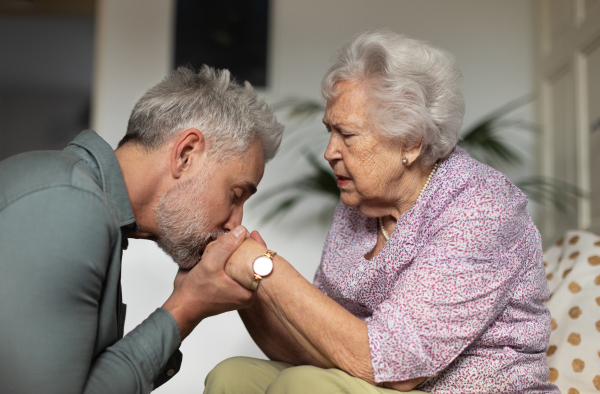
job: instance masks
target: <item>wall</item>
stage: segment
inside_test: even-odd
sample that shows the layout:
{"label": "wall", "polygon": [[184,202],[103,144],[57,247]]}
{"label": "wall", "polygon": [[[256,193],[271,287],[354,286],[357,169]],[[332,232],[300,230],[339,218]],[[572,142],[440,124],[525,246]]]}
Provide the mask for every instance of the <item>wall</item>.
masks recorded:
{"label": "wall", "polygon": [[537,0],[535,4],[536,33],[535,46],[535,83],[539,92],[537,118],[541,126],[538,134],[537,157],[541,174],[576,186],[586,193],[564,212],[549,209],[542,212],[538,224],[544,241],[555,242],[569,229],[581,229],[600,232],[600,162],[598,152],[600,148],[600,134],[596,125],[600,124],[600,1],[571,1],[553,2],[546,0]]}
{"label": "wall", "polygon": [[[289,96],[318,99],[320,79],[329,66],[329,60],[341,43],[359,30],[379,26],[386,26],[419,39],[427,40],[454,53],[457,58],[464,76],[464,92],[467,105],[466,126],[501,105],[531,91],[531,5],[529,1],[433,0],[410,1],[392,0],[273,0],[270,63],[270,87],[265,93],[272,103]],[[99,7],[94,104],[94,128],[114,146],[124,133],[129,112],[141,94],[168,73],[170,64],[172,20],[172,6],[169,1],[145,0],[102,0]],[[229,313],[203,321],[182,346],[184,361],[181,372],[173,381],[159,389],[158,393],[202,391],[205,374],[217,363],[225,358],[236,355],[262,356],[250,339],[235,313]],[[176,268],[153,243],[135,240],[124,254],[123,271],[124,300],[129,304],[126,329],[131,329],[168,297]],[[278,226],[265,226],[261,231],[269,246],[291,261],[305,277],[311,279],[318,262],[327,230],[316,218],[323,201],[315,199],[306,203]],[[264,179],[260,186],[262,190],[292,179],[306,171],[306,165],[288,145],[279,157],[268,164]],[[253,229],[259,216],[258,211],[246,209],[245,225]],[[518,142],[528,153],[531,149],[525,137]],[[308,138],[316,138],[313,132],[305,131]]]}
{"label": "wall", "polygon": [[88,17],[33,16],[0,15],[0,160],[15,154],[31,150],[62,149],[83,129],[88,127],[89,101],[92,77],[93,19]]}

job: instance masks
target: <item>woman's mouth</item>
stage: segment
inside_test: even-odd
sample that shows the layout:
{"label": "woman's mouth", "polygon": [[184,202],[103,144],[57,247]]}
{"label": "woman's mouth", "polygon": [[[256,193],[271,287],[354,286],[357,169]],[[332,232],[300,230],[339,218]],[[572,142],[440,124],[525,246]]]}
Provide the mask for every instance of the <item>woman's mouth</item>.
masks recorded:
{"label": "woman's mouth", "polygon": [[335,175],[337,179],[337,185],[339,186],[343,186],[347,184],[351,181],[351,178],[335,174]]}

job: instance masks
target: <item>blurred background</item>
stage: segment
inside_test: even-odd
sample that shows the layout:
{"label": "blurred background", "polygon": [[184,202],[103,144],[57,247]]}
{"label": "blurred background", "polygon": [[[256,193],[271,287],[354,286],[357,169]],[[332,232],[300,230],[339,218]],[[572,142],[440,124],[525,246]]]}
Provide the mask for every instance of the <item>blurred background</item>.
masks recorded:
{"label": "blurred background", "polygon": [[[561,210],[551,204],[530,204],[530,212],[540,229],[546,247],[568,228],[600,230],[600,0],[250,0],[246,1],[122,0],[0,0],[0,160],[26,150],[61,149],[83,129],[93,128],[114,147],[125,133],[128,117],[137,99],[179,64],[207,64],[231,69],[238,78],[251,80],[271,104],[279,105],[292,97],[296,103],[320,101],[320,82],[337,48],[352,35],[364,29],[383,26],[446,49],[455,54],[464,78],[463,87],[467,108],[464,124],[467,131],[517,99],[522,99],[501,114],[507,127],[497,127],[497,137],[521,155],[522,162],[498,166],[513,180],[543,176],[578,190]],[[288,126],[280,154],[268,165],[258,193],[245,208],[244,225],[259,229],[270,247],[288,259],[307,279],[312,280],[329,226],[320,213],[332,204],[328,196],[311,194],[280,220],[260,225],[270,203],[254,204],[265,190],[273,190],[313,171],[299,146],[319,147],[325,132],[317,115],[303,122],[289,119],[289,106],[279,109],[278,116]],[[182,345],[184,360],[180,373],[157,393],[201,393],[205,376],[220,360],[237,355],[265,357],[248,336],[236,313],[229,313],[203,321]],[[122,276],[124,300],[128,305],[126,332],[137,325],[168,298],[177,266],[151,242],[134,240],[124,255]]]}

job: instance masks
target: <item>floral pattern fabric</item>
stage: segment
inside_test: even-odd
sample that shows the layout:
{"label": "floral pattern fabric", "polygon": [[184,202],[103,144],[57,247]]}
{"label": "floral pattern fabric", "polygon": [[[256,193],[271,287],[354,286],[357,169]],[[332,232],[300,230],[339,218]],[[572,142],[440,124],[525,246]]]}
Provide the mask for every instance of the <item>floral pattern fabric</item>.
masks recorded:
{"label": "floral pattern fabric", "polygon": [[451,155],[441,163],[428,188],[417,202],[399,218],[395,230],[379,254],[370,260],[363,258],[375,245],[377,238],[377,220],[363,215],[354,208],[339,205],[326,241],[321,262],[315,277],[315,286],[367,324],[374,376],[377,382],[398,381],[425,376],[429,378],[417,389],[434,393],[558,393],[556,386],[548,381],[549,370],[546,364],[546,353],[550,331],[550,315],[543,303],[549,294],[542,258],[541,238],[526,209],[527,197],[501,173],[473,159],[458,146]]}

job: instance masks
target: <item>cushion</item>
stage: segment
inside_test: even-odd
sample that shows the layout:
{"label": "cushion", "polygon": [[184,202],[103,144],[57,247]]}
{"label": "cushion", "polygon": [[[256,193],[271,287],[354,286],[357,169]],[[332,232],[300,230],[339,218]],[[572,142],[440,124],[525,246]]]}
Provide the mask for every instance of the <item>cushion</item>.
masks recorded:
{"label": "cushion", "polygon": [[544,253],[544,262],[551,295],[545,304],[551,312],[551,332],[547,357],[547,362],[550,369],[550,381],[555,383],[564,394],[571,394],[600,392],[600,236],[586,231],[568,231],[566,235]]}

